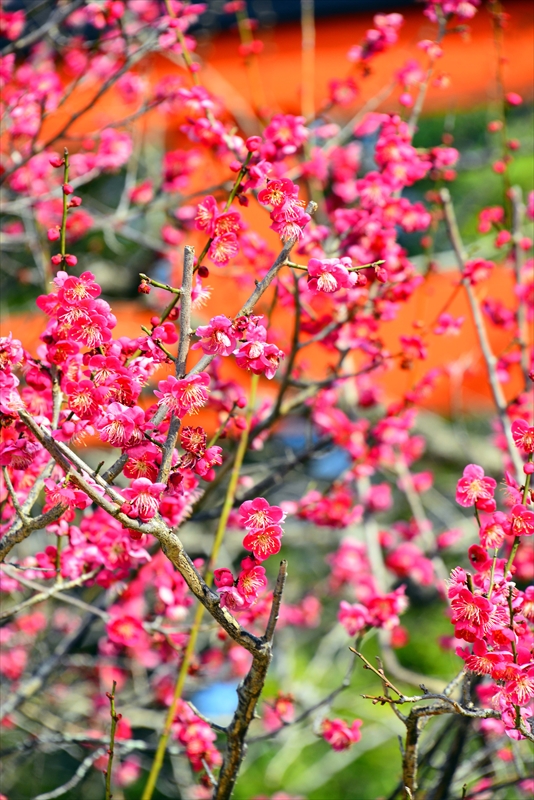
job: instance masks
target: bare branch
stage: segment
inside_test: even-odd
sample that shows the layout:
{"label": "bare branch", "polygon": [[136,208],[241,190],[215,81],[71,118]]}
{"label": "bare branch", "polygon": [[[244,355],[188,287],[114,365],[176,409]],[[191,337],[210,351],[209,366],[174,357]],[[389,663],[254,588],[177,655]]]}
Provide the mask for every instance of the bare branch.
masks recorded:
{"label": "bare branch", "polygon": [[[191,297],[193,285],[194,263],[194,248],[187,245],[184,249],[184,260],[182,284],[180,292],[180,334],[176,364],[176,376],[181,379],[185,376],[187,356],[189,351],[191,331]],[[180,422],[175,422],[173,417],[164,447],[162,462],[157,480],[165,483],[169,473],[170,461],[178,433]],[[155,428],[163,421],[169,410],[164,403],[156,413],[151,422]]]}
{"label": "bare branch", "polygon": [[[507,445],[508,453],[518,476],[522,476],[522,463],[511,435],[510,422],[507,412],[507,404],[498,377],[496,368],[497,361],[491,347],[478,303],[469,280],[463,278],[463,282],[467,295],[480,346],[486,366],[493,397]],[[443,187],[440,191],[440,197],[443,205],[446,225],[449,237],[455,253],[458,264],[463,274],[465,270],[467,255],[460,234],[449,190]]]}
{"label": "bare branch", "polygon": [[38,594],[33,596],[11,608],[0,613],[0,620],[14,616],[27,608],[56,596],[60,599],[74,604],[86,610],[90,610],[94,613],[102,613],[107,618],[105,614],[98,609],[89,606],[76,598],[69,597],[63,594],[65,590],[71,589],[82,585],[96,576],[100,570],[100,568],[95,569],[76,578],[69,581],[64,581],[59,584],[55,584],[48,589],[44,588],[38,583],[21,576],[16,570],[9,570],[10,564],[1,564],[0,569],[8,575],[27,588],[38,591]]}
{"label": "bare branch", "polygon": [[231,797],[240,766],[244,757],[246,748],[245,742],[249,727],[254,717],[257,704],[263,690],[267,673],[272,657],[272,640],[279,612],[282,595],[287,573],[287,563],[284,559],[281,563],[274,593],[270,616],[265,635],[262,639],[265,643],[264,649],[253,654],[253,663],[246,677],[237,689],[238,705],[233,718],[227,729],[227,744],[224,758],[215,792],[215,800],[227,800]]}
{"label": "bare branch", "polygon": [[101,476],[103,480],[107,483],[111,483],[122,471],[128,460],[128,453],[123,453]]}
{"label": "bare branch", "polygon": [[268,643],[272,643],[277,622],[278,622],[281,603],[286,580],[287,578],[287,561],[283,559],[280,564],[278,576],[273,594],[273,598],[270,615],[265,634],[263,638]]}
{"label": "bare branch", "polygon": [[62,796],[75,787],[80,783],[91,768],[98,759],[107,752],[107,747],[100,747],[87,756],[80,764],[71,779],[61,786],[53,790],[34,797],[33,800],[52,800]]}
{"label": "bare branch", "polygon": [[49,31],[59,26],[71,13],[84,4],[85,0],[72,0],[71,3],[65,6],[60,6],[47,20],[43,25],[25,36],[6,46],[0,53],[1,57],[23,49],[37,42],[45,37]]}
{"label": "bare branch", "polygon": [[351,652],[350,663],[342,683],[321,700],[309,707],[289,723],[282,720],[280,727],[273,731],[247,739],[248,744],[274,738],[283,730],[288,727],[293,726],[305,720],[318,710],[324,706],[330,706],[335,698],[350,685],[356,662],[356,656]]}

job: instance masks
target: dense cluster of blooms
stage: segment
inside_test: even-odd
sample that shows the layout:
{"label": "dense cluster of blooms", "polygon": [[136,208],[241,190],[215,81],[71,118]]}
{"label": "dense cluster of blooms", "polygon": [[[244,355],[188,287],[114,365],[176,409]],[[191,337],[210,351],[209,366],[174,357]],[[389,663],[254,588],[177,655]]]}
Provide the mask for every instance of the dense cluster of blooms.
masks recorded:
{"label": "dense cluster of blooms", "polygon": [[230,569],[224,568],[215,570],[214,579],[221,597],[221,605],[236,611],[248,609],[257,601],[258,597],[267,584],[265,568],[260,564],[280,551],[283,530],[280,524],[285,518],[285,514],[279,506],[272,506],[263,498],[258,498],[252,501],[245,501],[240,508],[241,524],[246,528],[247,533],[243,540],[243,547],[253,554],[241,561],[241,571],[235,580]]}
{"label": "dense cluster of blooms", "polygon": [[[472,644],[472,648],[458,647],[456,652],[464,661],[468,670],[478,675],[490,676],[494,684],[485,684],[481,698],[500,712],[500,729],[513,739],[521,738],[520,723],[534,716],[534,666],[533,649],[534,593],[532,585],[521,591],[514,578],[513,556],[520,542],[534,534],[534,512],[527,507],[534,502],[534,492],[529,489],[529,479],[522,490],[514,480],[507,476],[507,513],[497,511],[494,496],[496,481],[485,476],[480,465],[467,465],[457,487],[457,502],[464,506],[472,506],[486,513],[479,520],[479,544],[472,545],[468,552],[474,575],[457,566],[452,572],[448,592],[456,638]],[[516,447],[527,454],[528,460],[524,465],[524,474],[531,478],[534,429],[523,420],[516,420],[511,428]],[[500,549],[510,540],[514,542],[509,559],[499,557]]]}
{"label": "dense cluster of blooms", "polygon": [[[534,597],[533,508],[534,436],[529,399],[534,370],[527,329],[534,318],[532,239],[517,229],[524,210],[512,215],[508,168],[518,144],[505,138],[493,171],[506,177],[504,203],[480,210],[478,231],[491,236],[493,251],[462,260],[450,297],[431,325],[416,322],[389,347],[381,324],[395,320],[435,269],[432,237],[448,211],[441,187],[455,179],[459,154],[448,137],[434,147],[414,146],[418,108],[447,31],[473,17],[480,0],[427,2],[425,14],[441,31],[417,44],[427,63],[412,58],[394,73],[399,103],[393,113],[368,111],[344,129],[328,113],[354,105],[373,60],[397,41],[403,20],[400,14],[375,15],[373,26],[347,54],[349,77],[334,80],[316,118],[266,111],[255,135],[241,134],[229,111],[202,84],[191,28],[207,7],[203,4],[107,1],[81,4],[61,19],[58,43],[30,42],[24,63],[13,45],[28,24],[25,10],[0,10],[0,35],[9,42],[0,60],[0,87],[3,91],[0,177],[8,200],[1,228],[9,247],[38,255],[31,279],[39,288],[36,303],[47,319],[35,353],[27,349],[23,331],[0,337],[0,552],[12,565],[0,571],[0,591],[13,598],[2,630],[0,672],[15,703],[2,724],[16,726],[20,684],[35,670],[37,636],[76,640],[79,618],[53,605],[64,590],[80,590],[80,598],[64,596],[90,611],[95,662],[84,661],[77,674],[87,677],[91,701],[84,725],[97,736],[103,730],[103,684],[143,686],[146,705],[171,708],[170,731],[201,778],[194,797],[212,798],[214,770],[225,769],[214,729],[182,699],[173,700],[176,670],[183,668],[192,683],[245,678],[238,702],[245,697],[277,598],[266,562],[301,531],[320,533],[326,576],[290,603],[284,600],[273,623],[312,630],[330,615],[357,644],[374,630],[388,647],[402,647],[409,638],[399,619],[419,590],[447,597],[454,636],[448,641],[469,673],[476,673],[481,735],[527,739],[534,714]],[[433,337],[463,334],[466,320],[450,307],[460,288],[473,300],[476,327],[507,334],[507,346],[488,362],[499,412],[494,439],[504,461],[504,495],[480,464],[468,464],[457,484],[456,501],[478,528],[478,542],[468,545],[463,527],[436,528],[441,514],[431,514],[434,476],[419,464],[425,448],[416,410],[454,364],[428,369]],[[155,314],[139,336],[123,336],[86,253],[99,249],[87,234],[145,242],[141,223],[155,206],[148,244],[171,267],[172,281],[187,242],[203,242],[192,269],[190,298],[180,289],[143,275],[139,289]],[[178,121],[183,146],[167,152],[138,179],[128,175],[118,208],[106,215],[84,187],[129,165],[136,147],[129,123],[155,110]],[[180,526],[221,516],[217,493],[236,461],[244,474],[227,488],[231,528],[242,531],[245,555],[214,569],[212,591],[204,541],[185,552]],[[80,86],[95,95],[114,86],[129,117],[70,140],[70,124],[47,140],[42,125],[59,112]],[[264,483],[242,463],[241,443],[272,453],[276,423],[296,411],[310,426],[309,454],[271,465]],[[332,480],[318,481],[276,506],[263,496],[324,443],[345,460]],[[205,258],[238,287],[252,289],[247,305],[203,312],[210,295]],[[362,721],[324,717],[315,730],[334,751],[345,750],[360,741]],[[300,699],[281,691],[263,707],[263,727],[272,734],[298,720]],[[167,52],[185,68],[190,84],[173,72],[151,86],[136,62],[152,52]],[[238,209],[256,202],[283,245],[279,260]],[[229,193],[224,183],[199,199],[193,177],[215,161],[235,180]],[[385,395],[379,378],[396,366],[419,374],[392,402]],[[501,268],[513,273],[513,306],[487,294],[487,281]],[[189,622],[196,594],[221,625],[217,637]],[[247,391],[234,379],[241,369],[273,382],[260,384],[261,400],[246,413]],[[418,233],[431,265],[424,275],[410,259],[400,237]],[[489,133],[504,131],[507,113],[523,101],[516,92],[502,95],[502,118],[489,123]],[[105,447],[107,470],[89,467],[80,444]],[[140,761],[125,758],[115,776],[122,786],[137,779]],[[245,3],[225,4],[251,36]],[[260,40],[247,38],[240,51],[247,59],[258,57]],[[412,188],[425,179],[435,186],[421,201],[413,199]],[[502,384],[522,385],[508,403],[499,399]],[[287,336],[276,314],[294,319],[293,335]],[[17,548],[34,530],[45,530],[24,551]],[[131,738],[131,725],[122,718],[117,739]],[[525,205],[526,218],[534,221],[534,192]],[[188,651],[199,630],[204,638],[197,654]],[[320,198],[320,214],[315,217],[308,197]],[[185,367],[177,355],[190,347],[193,353]],[[156,291],[173,298],[166,307]]]}

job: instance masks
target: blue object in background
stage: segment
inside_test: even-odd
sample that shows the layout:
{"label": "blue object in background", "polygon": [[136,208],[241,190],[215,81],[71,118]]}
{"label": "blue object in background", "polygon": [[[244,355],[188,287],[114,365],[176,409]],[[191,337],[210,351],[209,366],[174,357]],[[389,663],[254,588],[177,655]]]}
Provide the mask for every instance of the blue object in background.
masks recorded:
{"label": "blue object in background", "polygon": [[[336,479],[342,472],[350,467],[351,459],[344,449],[339,447],[333,447],[326,453],[319,453],[313,456],[307,465],[306,470],[310,476],[319,480],[331,481]],[[302,430],[302,426],[295,424],[284,427],[278,434],[285,447],[289,447],[296,455],[310,447],[310,437]],[[315,432],[311,438],[311,442],[315,443],[319,437]]]}
{"label": "blue object in background", "polygon": [[352,462],[346,451],[341,448],[336,447],[325,454],[314,457],[309,466],[309,472],[312,477],[317,479],[329,481],[335,480],[344,471],[349,468]]}
{"label": "blue object in background", "polygon": [[237,705],[237,698],[236,691],[239,681],[230,681],[228,682],[216,682],[198,691],[191,697],[191,701],[201,713],[218,724],[225,725],[230,722]]}

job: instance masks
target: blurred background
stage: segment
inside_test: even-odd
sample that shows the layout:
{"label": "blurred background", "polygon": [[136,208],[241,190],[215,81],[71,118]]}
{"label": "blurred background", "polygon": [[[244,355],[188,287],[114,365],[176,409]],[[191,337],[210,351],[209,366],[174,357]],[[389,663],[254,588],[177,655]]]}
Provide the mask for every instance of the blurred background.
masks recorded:
{"label": "blurred background", "polygon": [[[118,318],[117,335],[137,336],[162,300],[137,294],[140,271],[164,281],[178,281],[183,242],[172,248],[162,240],[162,226],[176,222],[176,213],[214,186],[224,187],[229,178],[215,161],[202,164],[191,185],[198,197],[175,194],[145,210],[127,203],[121,221],[112,228],[106,221],[127,195],[128,187],[147,179],[159,182],[164,152],[192,146],[180,131],[180,117],[153,111],[128,126],[134,138],[134,157],[125,170],[93,180],[78,191],[95,224],[68,249],[78,257],[78,271],[92,270]],[[395,790],[400,760],[396,735],[403,729],[390,710],[361,699],[361,694],[379,691],[372,674],[357,668],[350,688],[335,699],[332,716],[364,719],[363,739],[347,753],[334,753],[319,740],[310,724],[284,730],[275,740],[252,743],[235,794],[237,800],[283,791],[314,800],[373,800],[387,797]],[[445,39],[441,87],[430,87],[414,143],[422,148],[449,143],[461,152],[457,178],[450,186],[464,240],[477,255],[494,257],[493,237],[476,233],[480,208],[502,203],[502,178],[491,169],[500,151],[500,141],[486,129],[497,113],[496,55],[490,20],[481,10],[465,30]],[[467,322],[460,338],[433,341],[424,368],[454,364],[429,395],[417,429],[429,442],[419,468],[434,470],[435,482],[421,500],[436,532],[458,527],[463,535],[450,553],[450,567],[473,535],[472,525],[453,502],[455,484],[465,464],[474,460],[494,475],[500,470],[500,457],[491,445],[486,374],[471,325]],[[247,3],[248,15],[258,23],[254,36],[264,43],[258,59],[261,75],[238,54],[240,39],[232,17],[222,11],[223,1],[210,2],[195,31],[204,85],[227,104],[243,133],[250,135],[259,131],[256,111],[301,114],[303,85],[301,11],[299,0],[257,0]],[[346,634],[335,622],[339,599],[328,600],[326,557],[352,529],[331,530],[294,522],[287,526],[282,554],[290,563],[289,603],[300,601],[306,586],[325,596],[321,627],[283,628],[277,635],[276,655],[265,695],[272,698],[278,690],[294,694],[300,711],[314,704],[341,683],[349,665]],[[352,106],[331,112],[331,120],[343,126],[390,82],[393,72],[418,54],[416,42],[431,37],[435,27],[422,14],[422,4],[315,0],[315,68],[310,78],[314,108],[324,105],[330,80],[347,74],[347,51],[361,40],[376,12],[400,12],[406,17],[397,45],[377,59]],[[3,254],[0,269],[0,336],[12,331],[34,353],[44,318],[34,310],[35,299],[43,290],[39,260],[46,245],[45,230],[29,206],[23,214],[24,234],[12,234],[9,227],[17,217],[8,210],[13,199],[5,196],[1,222]],[[510,0],[504,5],[511,18],[505,34],[505,90],[521,93],[525,102],[508,113],[508,136],[522,142],[510,170],[510,179],[527,193],[533,185],[534,11],[530,1]],[[452,633],[437,592],[409,586],[411,606],[402,621],[409,638],[396,653],[402,665],[445,682],[458,670],[459,660],[436,640]],[[416,319],[425,324],[433,320],[458,278],[446,239],[437,233],[433,256],[442,266],[412,298],[395,322],[382,323],[382,338],[393,347]],[[313,486],[325,490],[346,466],[345,453],[336,447],[302,462],[288,482],[268,495],[271,503],[298,499]],[[302,454],[313,435],[304,419],[293,418],[262,451],[249,455],[246,472],[256,481],[268,476],[265,464]],[[212,299],[194,322],[199,324],[213,313],[233,314],[249,291],[236,276],[211,268]],[[74,126],[73,135],[85,136],[131,114],[131,107],[112,89]],[[216,684],[192,679],[189,693],[201,709],[224,718],[233,708],[235,683]],[[43,791],[65,781],[79,762],[68,753],[52,759],[41,753],[29,756],[34,777]],[[208,517],[186,525],[183,539],[193,556],[203,556],[211,545],[213,521]],[[151,55],[136,68],[150,86],[166,75],[184,75],[181,67],[162,55]],[[382,378],[383,401],[395,400],[418,381],[416,371],[393,371]],[[250,206],[242,211],[251,228],[260,232],[275,256],[280,246],[264,211]],[[173,786],[185,782],[181,760],[172,757],[155,798],[175,797]],[[378,529],[412,516],[403,494],[394,490],[392,509],[377,515]],[[148,710],[137,712],[123,696],[119,709],[130,719],[139,739],[154,727]],[[402,235],[401,242],[423,273],[430,260],[419,235]],[[511,304],[514,291],[504,272],[497,270],[487,283],[488,292]],[[46,136],[57,131],[85,96],[74,95],[47,123]],[[20,761],[20,775],[9,800],[24,800],[32,796]],[[400,111],[398,87],[376,105],[376,110]],[[240,536],[230,534],[220,562],[238,557]],[[100,775],[84,782],[84,800],[101,797]],[[410,189],[410,200],[424,199],[432,184],[422,181]],[[94,659],[97,638],[88,640],[78,658]],[[141,782],[123,789],[126,800],[139,799]],[[50,13],[53,3],[39,3],[34,25]],[[469,315],[460,296],[450,310],[453,316]],[[507,336],[496,332],[492,341],[498,352]],[[437,721],[433,735],[454,736]],[[95,466],[102,458],[95,449],[86,456]],[[275,321],[282,332],[291,326],[281,315]],[[378,649],[372,639],[366,651],[371,661]],[[513,381],[504,387],[509,398],[518,390]],[[511,786],[505,798],[525,797]],[[87,701],[80,684],[80,708]],[[64,795],[69,800],[80,797],[77,791]],[[270,388],[265,382],[259,390],[266,396]],[[9,10],[29,5],[14,2]],[[362,144],[372,151],[373,139]],[[320,630],[332,630],[321,640]]]}

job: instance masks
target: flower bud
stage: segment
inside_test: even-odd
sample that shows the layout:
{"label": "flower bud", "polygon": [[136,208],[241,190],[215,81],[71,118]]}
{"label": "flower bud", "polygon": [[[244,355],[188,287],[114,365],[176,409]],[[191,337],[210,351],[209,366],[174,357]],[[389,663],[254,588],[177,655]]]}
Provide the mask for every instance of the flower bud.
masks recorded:
{"label": "flower bud", "polygon": [[407,108],[411,108],[414,104],[414,100],[412,96],[409,92],[405,92],[400,95],[399,99],[399,103],[403,106]]}
{"label": "flower bud", "polygon": [[522,96],[515,92],[510,92],[505,95],[505,99],[508,104],[512,106],[516,106],[521,105],[523,101]]}
{"label": "flower bud", "polygon": [[495,240],[495,246],[499,248],[505,245],[511,240],[512,236],[510,232],[506,230],[501,230],[498,234]]}
{"label": "flower bud", "polygon": [[254,152],[258,151],[261,147],[262,143],[262,138],[259,136],[251,136],[246,139],[245,143],[246,147],[249,152]]}
{"label": "flower bud", "polygon": [[60,236],[60,231],[59,226],[56,226],[56,227],[48,229],[47,233],[47,237],[50,242],[56,241],[59,240]]}

